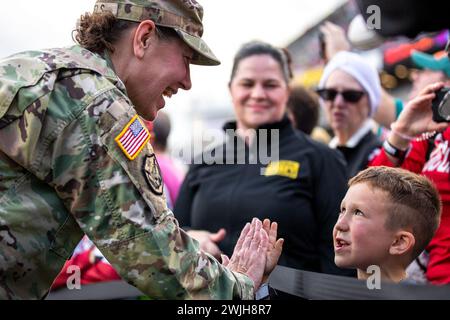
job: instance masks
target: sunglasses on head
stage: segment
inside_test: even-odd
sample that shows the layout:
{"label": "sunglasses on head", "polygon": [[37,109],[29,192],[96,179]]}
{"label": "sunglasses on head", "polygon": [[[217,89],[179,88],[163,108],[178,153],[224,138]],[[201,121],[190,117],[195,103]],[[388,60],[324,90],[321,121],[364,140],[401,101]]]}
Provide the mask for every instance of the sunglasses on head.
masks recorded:
{"label": "sunglasses on head", "polygon": [[320,89],[316,90],[317,93],[323,100],[328,101],[334,101],[334,100],[339,93],[342,96],[344,100],[348,102],[355,103],[359,101],[364,95],[365,94],[363,91],[353,90],[349,90],[337,91],[339,90],[329,88],[329,89],[323,88],[325,89]]}

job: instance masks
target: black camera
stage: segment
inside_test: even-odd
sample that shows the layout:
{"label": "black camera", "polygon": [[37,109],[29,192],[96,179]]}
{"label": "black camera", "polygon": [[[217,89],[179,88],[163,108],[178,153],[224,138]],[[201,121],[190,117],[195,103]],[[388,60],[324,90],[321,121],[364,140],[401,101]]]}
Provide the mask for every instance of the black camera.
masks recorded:
{"label": "black camera", "polygon": [[433,121],[438,122],[450,122],[450,87],[445,87],[436,92],[436,97],[433,99],[432,104],[433,117]]}

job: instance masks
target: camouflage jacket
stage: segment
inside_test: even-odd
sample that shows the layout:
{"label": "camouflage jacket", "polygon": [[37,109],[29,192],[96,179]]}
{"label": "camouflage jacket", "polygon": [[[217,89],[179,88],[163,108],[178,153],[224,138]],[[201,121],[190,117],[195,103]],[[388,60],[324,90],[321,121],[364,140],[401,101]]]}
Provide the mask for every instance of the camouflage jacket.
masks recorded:
{"label": "camouflage jacket", "polygon": [[146,294],[157,299],[229,299],[234,298],[253,299],[253,282],[243,274],[235,273],[225,268],[213,258],[199,250],[198,243],[180,229],[162,194],[162,184],[158,166],[150,143],[146,143],[134,161],[128,159],[115,140],[135,118],[136,113],[126,94],[125,87],[106,60],[78,46],[68,48],[20,53],[0,61],[0,299],[39,299],[45,296],[52,282],[84,233],[88,235],[123,278]]}

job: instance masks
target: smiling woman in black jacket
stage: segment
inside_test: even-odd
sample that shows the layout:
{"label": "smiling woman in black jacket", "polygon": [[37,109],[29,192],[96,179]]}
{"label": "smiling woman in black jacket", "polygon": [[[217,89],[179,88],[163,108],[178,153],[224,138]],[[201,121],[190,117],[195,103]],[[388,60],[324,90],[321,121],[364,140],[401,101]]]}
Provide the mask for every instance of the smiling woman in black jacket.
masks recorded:
{"label": "smiling woman in black jacket", "polygon": [[[215,149],[216,155],[223,153],[232,164],[196,164],[191,167],[181,188],[174,212],[182,227],[189,229],[189,234],[198,240],[204,250],[216,256],[222,253],[230,255],[243,225],[252,217],[267,218],[278,222],[278,235],[285,240],[279,264],[298,269],[335,274],[350,274],[349,270],[340,270],[334,263],[332,229],[338,217],[340,202],[346,191],[347,178],[344,160],[339,153],[313,141],[304,134],[294,129],[285,114],[290,88],[291,73],[287,54],[283,51],[265,43],[253,42],[243,46],[236,56],[229,86],[237,121],[226,125],[228,138],[225,144]],[[260,135],[261,129],[268,129],[267,150],[278,150],[278,158],[268,164],[261,157],[261,147],[266,140]]]}

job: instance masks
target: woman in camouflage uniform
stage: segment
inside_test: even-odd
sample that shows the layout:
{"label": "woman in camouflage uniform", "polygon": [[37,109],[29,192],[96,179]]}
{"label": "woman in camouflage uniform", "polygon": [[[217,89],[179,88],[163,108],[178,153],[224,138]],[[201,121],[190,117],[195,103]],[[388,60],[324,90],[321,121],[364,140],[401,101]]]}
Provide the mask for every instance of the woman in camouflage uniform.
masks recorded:
{"label": "woman in camouflage uniform", "polygon": [[189,90],[191,86],[189,64],[214,65],[219,63],[202,39],[202,7],[193,0],[150,1],[146,0],[97,1],[94,13],[84,15],[78,25],[76,38],[80,45],[66,48],[21,53],[0,61],[0,299],[38,299],[45,296],[53,280],[84,234],[89,236],[121,276],[125,280],[153,298],[186,299],[190,298],[251,299],[261,280],[264,269],[269,270],[275,266],[277,257],[272,250],[274,264],[265,267],[268,237],[259,220],[244,228],[242,240],[227,268],[199,249],[198,244],[180,229],[163,196],[161,177],[149,139],[149,134],[140,117],[152,120],[165,103],[163,96],[170,97],[180,89]]}

